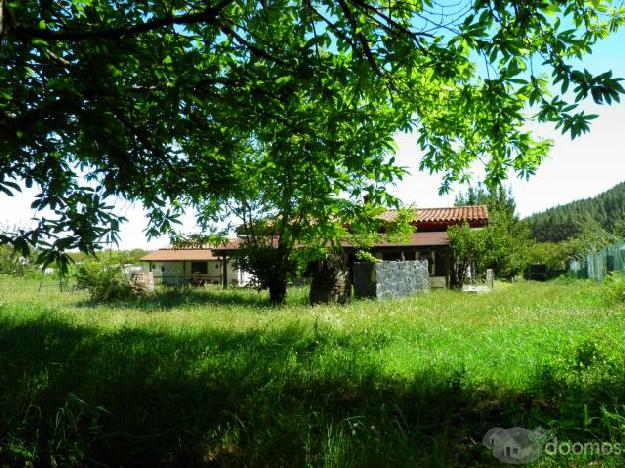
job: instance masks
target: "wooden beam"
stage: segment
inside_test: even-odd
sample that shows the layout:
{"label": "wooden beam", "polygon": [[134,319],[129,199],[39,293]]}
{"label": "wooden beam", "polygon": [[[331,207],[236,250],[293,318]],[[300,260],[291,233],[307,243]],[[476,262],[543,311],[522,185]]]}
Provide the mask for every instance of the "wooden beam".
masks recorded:
{"label": "wooden beam", "polygon": [[223,271],[222,276],[222,280],[223,288],[226,289],[227,287],[227,256],[225,253],[222,257],[222,267]]}

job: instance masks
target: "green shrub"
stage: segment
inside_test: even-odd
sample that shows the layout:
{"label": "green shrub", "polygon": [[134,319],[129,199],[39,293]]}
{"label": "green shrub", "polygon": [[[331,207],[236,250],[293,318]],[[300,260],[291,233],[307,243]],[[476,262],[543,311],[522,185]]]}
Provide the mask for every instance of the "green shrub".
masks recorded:
{"label": "green shrub", "polygon": [[613,272],[606,277],[604,281],[604,296],[610,303],[615,304],[625,304],[625,274],[620,272]]}
{"label": "green shrub", "polygon": [[23,257],[16,252],[8,245],[0,245],[0,274],[5,274],[15,276],[22,276],[35,270],[32,259]]}
{"label": "green shrub", "polygon": [[124,273],[122,264],[115,263],[110,261],[86,261],[77,267],[74,275],[76,282],[76,288],[88,291],[92,300],[99,302],[104,302],[132,297],[134,291]]}
{"label": "green shrub", "polygon": [[380,262],[380,259],[379,259],[374,256],[369,252],[364,250],[361,250],[357,251],[355,256],[357,261],[361,262],[376,263]]}

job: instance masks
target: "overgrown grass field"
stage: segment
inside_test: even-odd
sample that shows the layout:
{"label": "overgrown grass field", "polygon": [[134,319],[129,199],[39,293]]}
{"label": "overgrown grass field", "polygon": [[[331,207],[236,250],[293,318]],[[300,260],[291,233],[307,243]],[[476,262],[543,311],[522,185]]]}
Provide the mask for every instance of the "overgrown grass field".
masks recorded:
{"label": "overgrown grass field", "polygon": [[[400,300],[358,301],[349,306],[306,306],[306,290],[292,289],[287,307],[269,307],[266,296],[252,291],[210,289],[156,294],[154,298],[104,305],[90,303],[84,293],[64,292],[46,285],[39,293],[37,280],[0,278],[0,465],[167,466],[499,466],[488,449],[480,444],[489,427],[543,427],[561,440],[622,442],[625,434],[625,310],[607,305],[600,285],[583,281],[501,284],[490,294],[476,295],[439,291]],[[540,466],[623,465],[624,456],[594,454],[541,456]]]}

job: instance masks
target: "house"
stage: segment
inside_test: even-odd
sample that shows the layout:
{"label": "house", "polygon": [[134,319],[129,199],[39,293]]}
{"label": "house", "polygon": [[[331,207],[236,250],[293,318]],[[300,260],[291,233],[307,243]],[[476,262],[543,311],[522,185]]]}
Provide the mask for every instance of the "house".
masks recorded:
{"label": "house", "polygon": [[169,285],[194,284],[198,285],[213,284],[244,286],[250,282],[250,276],[236,267],[232,260],[228,261],[225,257],[219,257],[211,248],[180,248],[166,247],[150,253],[140,259],[148,264],[148,270],[153,273],[155,283]]}
{"label": "house", "polygon": [[[413,222],[416,232],[404,242],[381,241],[373,245],[370,250],[373,255],[381,260],[394,261],[427,259],[430,278],[430,285],[434,288],[443,288],[449,285],[452,262],[452,252],[447,229],[451,226],[466,223],[472,228],[479,229],[488,225],[489,219],[487,207],[482,205],[441,208],[420,208],[417,212],[417,219]],[[230,259],[245,242],[243,236],[230,240],[226,245],[200,249],[162,249],[147,255],[140,260],[150,263],[150,271],[154,271],[155,281],[161,281],[166,284],[190,283],[193,278],[205,278],[208,283],[234,284],[245,285],[251,279],[241,271],[237,271]],[[342,241],[343,257],[351,270],[358,247]],[[382,220],[391,221],[398,215],[396,211],[390,210],[381,215]]]}
{"label": "house", "polygon": [[[416,230],[407,241],[399,242],[394,242],[383,240],[373,245],[370,250],[373,255],[379,259],[388,261],[415,260],[427,260],[430,277],[430,286],[434,288],[444,288],[449,286],[453,258],[447,229],[451,226],[466,223],[472,228],[477,229],[488,226],[489,218],[487,207],[482,205],[440,208],[420,208],[417,212],[417,218],[413,223]],[[226,257],[232,256],[245,240],[239,238],[225,246],[213,248],[213,251],[218,255]],[[359,248],[343,241],[341,245],[343,251],[344,259],[350,270],[355,260],[355,255]],[[383,220],[392,221],[397,215],[396,210],[388,210],[380,216]]]}
{"label": "house", "polygon": [[[447,231],[450,226],[461,225],[466,222],[471,228],[477,229],[485,227],[489,224],[489,217],[487,207],[481,205],[440,208],[418,208],[417,217],[413,224],[417,230],[406,243],[392,243],[384,241],[375,244],[371,250],[373,255],[382,260],[427,260],[430,277],[430,288],[443,288],[449,286],[453,256]],[[393,209],[381,214],[381,218],[392,222],[397,213]],[[345,250],[350,253],[350,249]]]}

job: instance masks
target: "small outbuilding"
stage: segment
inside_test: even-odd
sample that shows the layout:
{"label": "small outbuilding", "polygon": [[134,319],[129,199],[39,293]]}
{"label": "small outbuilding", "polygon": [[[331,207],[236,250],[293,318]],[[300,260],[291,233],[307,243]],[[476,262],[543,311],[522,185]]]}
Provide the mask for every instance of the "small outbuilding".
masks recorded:
{"label": "small outbuilding", "polygon": [[201,286],[207,284],[215,284],[239,286],[246,286],[250,280],[250,276],[237,268],[233,261],[217,254],[211,248],[179,248],[167,247],[152,252],[140,259],[148,264],[148,270],[153,273],[155,283],[173,286],[177,285],[190,284]]}

